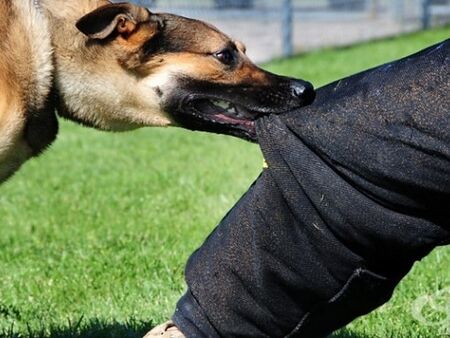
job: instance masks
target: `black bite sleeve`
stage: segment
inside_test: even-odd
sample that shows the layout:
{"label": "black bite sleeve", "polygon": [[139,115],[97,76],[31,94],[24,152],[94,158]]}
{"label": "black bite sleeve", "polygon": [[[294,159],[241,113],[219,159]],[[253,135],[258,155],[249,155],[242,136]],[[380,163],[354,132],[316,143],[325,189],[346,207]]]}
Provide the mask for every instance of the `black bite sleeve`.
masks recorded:
{"label": "black bite sleeve", "polygon": [[178,304],[173,320],[188,337],[323,337],[389,300],[395,287],[415,263],[437,246],[450,244],[450,67],[450,44],[448,40],[417,54],[339,81],[319,90],[316,102],[309,107],[282,115],[263,118],[258,123],[259,142],[269,166],[189,261],[186,270],[188,291]]}

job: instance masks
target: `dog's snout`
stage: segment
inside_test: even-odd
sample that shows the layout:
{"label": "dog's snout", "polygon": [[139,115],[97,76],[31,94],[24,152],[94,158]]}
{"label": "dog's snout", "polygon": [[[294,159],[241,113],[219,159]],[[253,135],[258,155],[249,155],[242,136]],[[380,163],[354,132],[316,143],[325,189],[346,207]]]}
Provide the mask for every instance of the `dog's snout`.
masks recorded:
{"label": "dog's snout", "polygon": [[305,104],[309,104],[313,102],[315,98],[316,94],[313,85],[310,83],[305,81],[293,80],[291,83],[291,93],[294,98],[302,100]]}

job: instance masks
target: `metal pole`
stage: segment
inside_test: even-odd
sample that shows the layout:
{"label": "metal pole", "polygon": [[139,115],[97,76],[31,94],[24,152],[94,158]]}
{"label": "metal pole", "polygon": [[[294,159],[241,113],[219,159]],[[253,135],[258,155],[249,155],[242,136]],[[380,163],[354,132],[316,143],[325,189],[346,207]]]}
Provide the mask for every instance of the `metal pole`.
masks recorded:
{"label": "metal pole", "polygon": [[372,0],[371,3],[371,15],[373,19],[377,18],[380,13],[380,4],[378,0]]}
{"label": "metal pole", "polygon": [[394,15],[397,20],[399,20],[400,23],[403,24],[405,16],[405,11],[404,0],[395,0],[393,5],[394,9]]}
{"label": "metal pole", "polygon": [[294,9],[292,4],[292,0],[283,0],[282,30],[283,48],[283,56],[287,57],[293,55],[293,29],[294,19],[293,21],[294,13]]}
{"label": "metal pole", "polygon": [[430,28],[431,18],[431,13],[430,9],[431,5],[431,0],[423,0],[422,5],[422,25],[423,29],[426,29]]}

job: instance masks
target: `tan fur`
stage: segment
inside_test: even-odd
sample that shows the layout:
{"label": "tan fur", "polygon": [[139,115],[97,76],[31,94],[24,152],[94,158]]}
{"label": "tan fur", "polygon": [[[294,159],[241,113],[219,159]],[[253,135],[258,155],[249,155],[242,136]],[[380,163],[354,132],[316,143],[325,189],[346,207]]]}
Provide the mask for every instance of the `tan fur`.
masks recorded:
{"label": "tan fur", "polygon": [[[144,126],[167,126],[171,124],[169,118],[161,111],[155,92],[146,90],[139,85],[139,80],[118,63],[111,59],[111,48],[117,48],[117,54],[125,52],[116,45],[109,48],[95,48],[87,49],[85,45],[87,38],[76,29],[75,24],[78,19],[101,5],[109,3],[108,1],[87,0],[70,2],[59,0],[41,0],[43,7],[48,11],[56,60],[56,84],[58,88],[66,109],[70,112],[75,112],[79,119],[88,121],[97,128],[105,130],[123,131],[138,128]],[[133,48],[141,45],[142,40],[137,33],[126,44],[123,40],[118,42],[122,48]]]}
{"label": "tan fur", "polygon": [[53,69],[52,54],[52,49],[48,32],[47,21],[45,17],[34,5],[32,1],[16,0],[0,0],[0,8],[3,18],[0,28],[2,34],[0,62],[0,172],[0,182],[14,173],[27,158],[31,157],[32,151],[25,141],[23,135],[28,110],[38,110],[43,108],[51,86]]}
{"label": "tan fur", "polygon": [[[206,55],[200,55],[192,53],[175,53],[165,55],[163,60],[154,60],[141,66],[141,71],[149,77],[149,81],[154,80],[150,75],[156,73],[158,77],[168,78],[172,74],[184,74],[192,78],[202,79],[219,83],[234,84],[243,84],[247,83],[252,84],[256,83],[263,85],[269,82],[268,75],[250,62],[246,63],[244,62],[236,69],[232,72],[225,72],[220,68],[217,67],[217,62]],[[247,58],[244,54],[242,57]],[[154,69],[158,69],[157,73]]]}
{"label": "tan fur", "polygon": [[[62,106],[57,108],[63,111],[76,112],[75,118],[79,118],[100,129],[122,131],[150,125],[163,126],[170,125],[171,121],[161,112],[156,95],[144,85],[140,85],[138,79],[109,57],[111,52],[100,49],[85,49],[86,37],[76,29],[75,24],[82,16],[103,5],[109,4],[109,1],[93,0],[68,1],[64,0],[0,0],[0,8],[3,18],[0,22],[1,41],[0,66],[0,183],[12,175],[33,153],[24,136],[27,119],[32,112],[44,109],[54,79],[61,98]],[[123,41],[124,48],[131,48],[141,43],[143,38],[138,34],[126,45]],[[149,32],[144,32],[139,34],[148,36]]]}

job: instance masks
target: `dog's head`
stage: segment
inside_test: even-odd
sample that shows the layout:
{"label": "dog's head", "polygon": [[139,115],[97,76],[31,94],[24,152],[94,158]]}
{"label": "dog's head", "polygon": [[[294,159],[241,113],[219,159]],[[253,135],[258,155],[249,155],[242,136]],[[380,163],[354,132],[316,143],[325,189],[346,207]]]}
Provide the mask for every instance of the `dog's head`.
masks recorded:
{"label": "dog's head", "polygon": [[304,81],[272,74],[261,69],[254,65],[245,54],[245,45],[231,39],[212,26],[200,21],[169,14],[160,14],[152,13],[141,7],[126,3],[104,5],[77,21],[77,28],[88,37],[87,45],[111,49],[113,55],[124,70],[136,80],[133,85],[139,86],[138,95],[142,95],[144,87],[152,101],[153,109],[151,114],[159,114],[162,119],[167,119],[167,123],[191,129],[232,135],[252,140],[256,138],[254,121],[263,114],[280,113],[309,104],[314,100],[315,93],[311,84]]}

